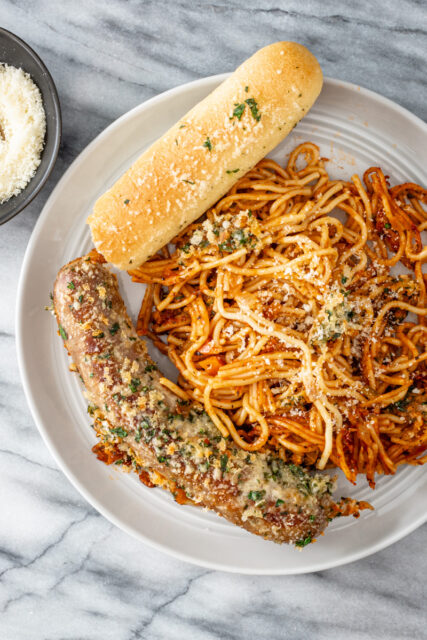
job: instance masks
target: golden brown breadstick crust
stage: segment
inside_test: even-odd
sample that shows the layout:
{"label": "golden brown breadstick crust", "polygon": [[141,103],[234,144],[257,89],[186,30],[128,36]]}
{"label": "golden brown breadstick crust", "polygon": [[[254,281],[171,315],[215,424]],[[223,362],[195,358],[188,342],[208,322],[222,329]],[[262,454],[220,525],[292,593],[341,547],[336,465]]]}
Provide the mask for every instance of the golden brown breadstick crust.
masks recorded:
{"label": "golden brown breadstick crust", "polygon": [[147,150],[109,190],[98,199],[88,220],[95,246],[109,262],[124,270],[138,266],[171,240],[180,230],[199,217],[232,187],[235,182],[278,144],[310,109],[320,92],[322,85],[322,71],[315,57],[302,45],[290,42],[278,42],[260,50],[242,64],[233,74],[187,114]]}

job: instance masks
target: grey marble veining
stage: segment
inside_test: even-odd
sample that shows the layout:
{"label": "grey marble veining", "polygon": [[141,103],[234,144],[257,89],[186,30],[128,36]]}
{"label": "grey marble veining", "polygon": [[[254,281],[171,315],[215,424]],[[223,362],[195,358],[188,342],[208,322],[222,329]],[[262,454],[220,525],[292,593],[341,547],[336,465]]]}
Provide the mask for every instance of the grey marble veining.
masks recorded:
{"label": "grey marble veining", "polygon": [[427,526],[372,557],[338,569],[298,577],[248,577],[209,571],[177,561],[142,545],[113,526],[89,506],[57,468],[33,424],[19,380],[14,343],[14,311],[17,282],[25,248],[42,206],[60,176],[82,149],[113,120],[142,101],[166,89],[200,77],[229,70],[261,46],[280,39],[293,39],[308,45],[318,57],[326,74],[377,90],[427,120],[425,58],[427,51],[427,12],[424,0],[391,0],[383,3],[300,0],[134,1],[0,1],[0,25],[20,35],[38,51],[52,73],[60,95],[64,123],[62,152],[48,185],[25,212],[0,229],[0,640],[79,639],[152,640],[270,638],[348,640],[394,638],[427,638],[426,578],[427,572]]}

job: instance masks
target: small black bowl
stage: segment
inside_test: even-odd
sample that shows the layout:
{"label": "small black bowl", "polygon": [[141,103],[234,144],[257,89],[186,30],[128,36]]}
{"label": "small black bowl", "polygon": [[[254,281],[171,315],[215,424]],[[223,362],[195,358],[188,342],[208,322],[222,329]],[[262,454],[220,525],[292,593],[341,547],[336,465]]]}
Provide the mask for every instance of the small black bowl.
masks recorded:
{"label": "small black bowl", "polygon": [[61,116],[60,105],[55,85],[46,67],[36,53],[22,40],[7,30],[0,28],[0,62],[22,69],[29,74],[41,92],[46,118],[46,131],[44,148],[42,152],[40,164],[35,174],[24,189],[17,196],[13,196],[8,200],[0,205],[0,224],[5,223],[25,208],[39,192],[45,183],[54,166],[58,154],[61,138]]}

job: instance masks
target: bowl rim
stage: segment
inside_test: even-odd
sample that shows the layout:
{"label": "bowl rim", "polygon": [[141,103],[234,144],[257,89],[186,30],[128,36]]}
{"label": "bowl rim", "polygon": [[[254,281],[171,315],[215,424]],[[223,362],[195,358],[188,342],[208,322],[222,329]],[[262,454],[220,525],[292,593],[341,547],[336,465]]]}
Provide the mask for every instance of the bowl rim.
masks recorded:
{"label": "bowl rim", "polygon": [[[54,123],[54,134],[55,142],[47,164],[44,168],[42,178],[36,187],[31,188],[32,178],[22,192],[28,191],[27,196],[10,212],[2,217],[0,204],[0,226],[13,218],[25,208],[38,194],[45,184],[52,171],[57,159],[62,138],[62,120],[60,103],[58,93],[52,77],[46,66],[40,57],[26,42],[10,31],[0,26],[0,34],[5,34],[17,46],[25,50],[27,54],[31,57],[44,74],[48,85],[48,90],[52,97],[54,108],[54,116],[52,120]],[[39,88],[43,99],[43,94]]]}

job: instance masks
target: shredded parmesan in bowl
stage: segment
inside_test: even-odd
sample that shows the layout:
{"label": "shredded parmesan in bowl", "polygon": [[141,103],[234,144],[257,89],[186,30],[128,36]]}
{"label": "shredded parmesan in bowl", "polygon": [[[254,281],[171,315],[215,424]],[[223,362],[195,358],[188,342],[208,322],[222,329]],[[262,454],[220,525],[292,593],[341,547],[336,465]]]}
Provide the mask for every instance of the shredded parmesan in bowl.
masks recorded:
{"label": "shredded parmesan in bowl", "polygon": [[40,163],[41,154],[44,144],[46,125],[46,118],[40,91],[29,75],[21,69],[5,64],[0,63],[0,204],[19,194],[24,189],[35,173]]}

